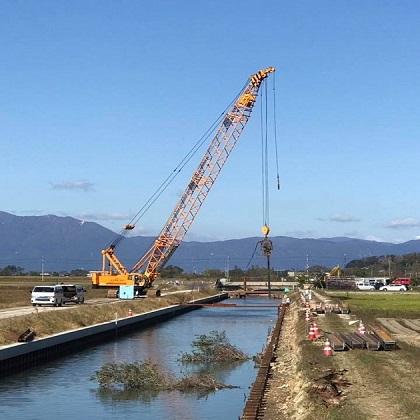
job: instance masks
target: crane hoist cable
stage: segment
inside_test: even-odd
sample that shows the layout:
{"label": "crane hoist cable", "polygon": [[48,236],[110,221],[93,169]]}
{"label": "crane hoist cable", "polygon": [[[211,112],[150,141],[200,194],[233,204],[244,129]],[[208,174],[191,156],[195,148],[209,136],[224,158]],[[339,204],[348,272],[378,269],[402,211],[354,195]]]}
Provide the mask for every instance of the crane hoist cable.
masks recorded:
{"label": "crane hoist cable", "polygon": [[[262,230],[265,237],[263,240],[256,243],[255,248],[245,270],[247,270],[257,252],[258,245],[261,245],[262,249],[266,255],[272,251],[272,243],[267,237],[270,231],[269,224],[269,169],[269,139],[268,135],[269,127],[269,119],[268,110],[269,106],[268,101],[268,89],[267,84],[264,84],[264,89],[260,94],[265,96],[260,109],[260,125],[261,147],[261,169],[262,191],[262,204],[263,226]],[[275,74],[273,80],[273,121],[274,141],[277,182],[277,189],[280,190],[280,184],[278,158],[277,132],[276,125],[275,87]]]}
{"label": "crane hoist cable", "polygon": [[184,157],[144,204],[128,224],[126,224],[114,238],[108,246],[108,248],[115,249],[119,244],[135,226],[156,201],[175,179],[191,159],[207,141],[214,131],[220,124],[226,116],[227,113],[234,103],[236,103],[248,83],[245,83],[234,99],[229,103],[220,115],[210,126],[207,130]]}
{"label": "crane hoist cable", "polygon": [[[265,95],[265,99],[262,103],[260,114],[261,114],[261,156],[262,202],[263,226],[268,228],[270,220],[269,189],[269,130],[269,115],[268,111],[269,107],[268,101],[269,97],[267,84],[264,84],[264,88],[263,92]],[[276,120],[275,74],[273,80],[273,103],[272,107],[273,111],[273,129],[275,156],[276,167],[277,187],[278,191],[280,188],[280,180],[279,173],[278,152],[277,135]]]}
{"label": "crane hoist cable", "polygon": [[248,269],[257,251],[257,248],[260,242],[258,241],[255,245],[255,247],[251,257],[248,262],[248,263],[245,268],[244,271],[246,272]]}
{"label": "crane hoist cable", "polygon": [[268,116],[267,105],[267,84],[265,84],[264,89],[262,95],[264,95],[264,99],[262,103],[260,114],[261,125],[261,169],[262,191],[262,206],[263,222],[263,226],[269,226],[269,198],[268,179],[269,175],[268,152],[268,124],[267,120]]}
{"label": "crane hoist cable", "polygon": [[276,121],[277,117],[276,108],[276,86],[275,84],[276,80],[274,75],[273,80],[273,117],[274,139],[275,155],[276,165],[277,185],[277,189],[280,190],[280,186],[279,167],[278,151],[277,132],[277,128]]}

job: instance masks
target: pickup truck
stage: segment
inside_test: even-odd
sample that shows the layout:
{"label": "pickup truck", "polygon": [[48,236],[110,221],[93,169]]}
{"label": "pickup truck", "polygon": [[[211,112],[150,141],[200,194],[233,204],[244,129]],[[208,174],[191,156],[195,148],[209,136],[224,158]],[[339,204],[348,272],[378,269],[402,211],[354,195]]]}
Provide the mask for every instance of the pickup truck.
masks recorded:
{"label": "pickup truck", "polygon": [[81,286],[77,285],[66,285],[62,284],[61,286],[63,290],[63,300],[62,302],[63,304],[71,302],[78,304],[83,304],[85,300],[85,288]]}

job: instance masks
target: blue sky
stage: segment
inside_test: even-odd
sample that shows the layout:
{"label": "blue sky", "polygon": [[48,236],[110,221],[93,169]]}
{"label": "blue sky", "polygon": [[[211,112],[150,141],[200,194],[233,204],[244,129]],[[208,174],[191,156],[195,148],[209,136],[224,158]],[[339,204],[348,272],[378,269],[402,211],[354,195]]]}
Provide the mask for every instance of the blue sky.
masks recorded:
{"label": "blue sky", "polygon": [[[126,0],[70,1],[1,1],[0,130],[0,166],[2,206],[0,210],[22,216],[52,214],[96,222],[117,232],[129,221],[241,89],[249,75],[269,66],[276,66],[275,81],[277,138],[281,189],[277,192],[274,152],[270,152],[270,235],[314,238],[344,236],[390,242],[401,242],[420,238],[419,190],[420,126],[420,3],[416,1],[246,1],[130,1]],[[186,240],[216,240],[261,236],[262,208],[259,110],[255,112],[190,230]],[[133,234],[158,235],[201,158],[203,149],[138,224]]]}

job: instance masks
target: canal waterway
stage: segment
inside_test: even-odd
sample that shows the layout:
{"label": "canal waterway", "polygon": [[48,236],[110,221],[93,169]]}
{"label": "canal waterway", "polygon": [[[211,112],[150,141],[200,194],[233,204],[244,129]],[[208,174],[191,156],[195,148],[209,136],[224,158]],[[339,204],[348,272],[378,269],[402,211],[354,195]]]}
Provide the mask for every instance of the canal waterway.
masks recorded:
{"label": "canal waterway", "polygon": [[181,365],[178,359],[181,352],[191,352],[191,345],[198,334],[208,334],[212,331],[225,332],[230,342],[249,355],[254,356],[263,349],[269,332],[274,327],[277,317],[277,308],[255,308],[254,305],[276,305],[280,303],[263,297],[255,297],[244,299],[230,299],[229,303],[250,306],[246,308],[212,307],[200,309],[146,329],[116,338],[101,345],[0,380],[0,418],[10,420],[19,419],[48,420],[81,418],[100,419],[153,419],[190,420],[237,419],[241,415],[252,384],[258,372],[252,360],[236,366],[232,365],[214,367],[212,373],[225,384],[236,386],[240,388],[220,390],[206,396],[176,392],[164,392],[153,395],[136,392],[101,391],[91,377],[103,364],[111,362],[135,362],[150,358],[178,377],[191,372],[191,368]]}

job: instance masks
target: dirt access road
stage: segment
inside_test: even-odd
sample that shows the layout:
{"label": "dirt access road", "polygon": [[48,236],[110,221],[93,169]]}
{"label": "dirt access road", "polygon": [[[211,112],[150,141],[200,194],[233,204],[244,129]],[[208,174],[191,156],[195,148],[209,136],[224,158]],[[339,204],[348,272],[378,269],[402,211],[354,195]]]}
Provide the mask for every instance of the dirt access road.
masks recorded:
{"label": "dirt access road", "polygon": [[[27,306],[17,307],[5,309],[0,310],[0,319],[4,319],[19,316],[45,312],[52,311],[64,310],[78,307],[79,305],[73,303],[69,303],[59,307],[55,307],[51,305],[37,306],[38,307],[31,306]],[[89,301],[85,301],[84,305],[94,305],[114,303],[120,301],[117,299],[99,298],[97,299],[90,299]]]}
{"label": "dirt access road", "polygon": [[355,420],[373,419],[378,420],[420,420],[420,319],[412,320],[400,320],[384,318],[377,319],[392,335],[397,342],[398,350],[387,351],[352,350],[333,353],[331,357],[323,356],[324,338],[322,331],[333,332],[349,330],[349,319],[355,319],[355,314],[345,316],[336,314],[330,314],[316,318],[321,329],[321,335],[314,343],[307,339],[304,319],[306,310],[296,301],[286,315],[276,360],[272,367],[273,373],[266,396],[266,407],[263,420],[285,419],[306,420],[318,419]]}
{"label": "dirt access road", "polygon": [[[23,306],[4,309],[0,309],[0,319],[4,319],[13,317],[17,316],[28,315],[36,313],[40,313],[52,311],[56,311],[70,309],[79,307],[79,305],[72,303],[68,303],[59,307],[55,307],[51,305],[35,306]],[[113,304],[124,301],[120,299],[108,298],[95,298],[93,299],[85,300],[84,305],[94,305]],[[187,293],[192,292],[189,290],[177,290],[179,291],[167,292],[162,293],[162,297],[167,296],[173,294],[183,293]]]}

